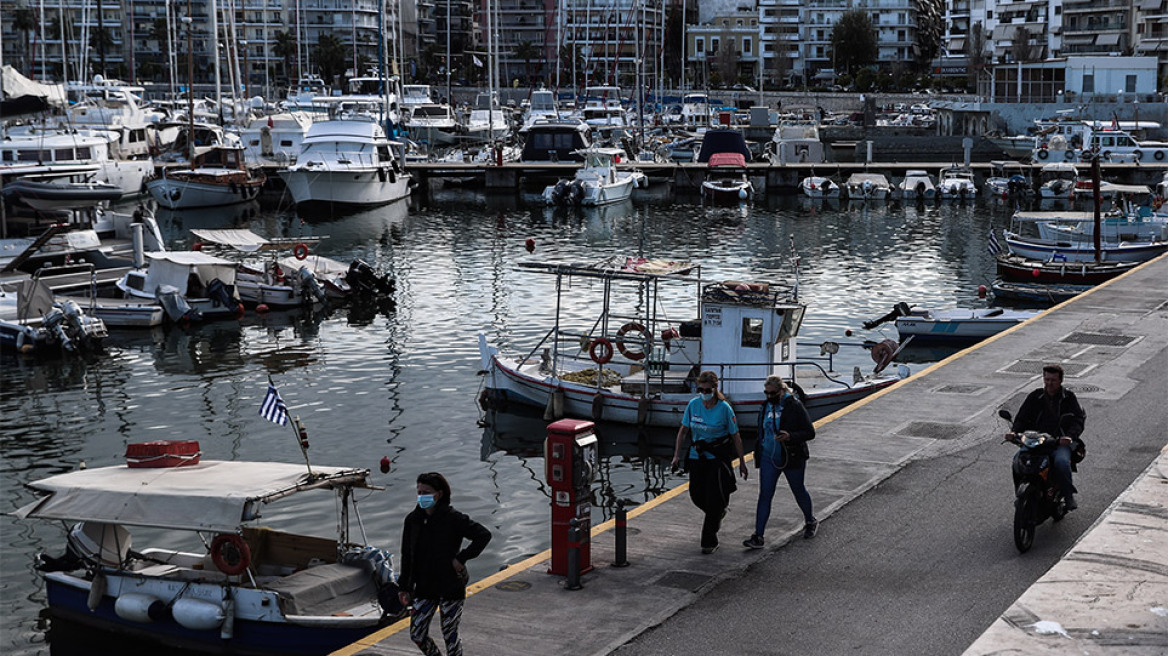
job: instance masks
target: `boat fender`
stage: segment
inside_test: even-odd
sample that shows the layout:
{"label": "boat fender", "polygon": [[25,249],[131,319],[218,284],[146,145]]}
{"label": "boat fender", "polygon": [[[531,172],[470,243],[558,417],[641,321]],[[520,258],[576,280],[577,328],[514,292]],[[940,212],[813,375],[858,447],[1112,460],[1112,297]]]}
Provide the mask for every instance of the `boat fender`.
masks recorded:
{"label": "boat fender", "polygon": [[87,600],[87,606],[90,611],[96,611],[100,605],[107,589],[107,580],[105,576],[101,571],[97,571],[90,583],[90,588]]}
{"label": "boat fender", "polygon": [[391,169],[388,173],[389,182],[392,184],[396,183],[396,175],[395,171]]}
{"label": "boat fender", "polygon": [[170,196],[170,200],[174,201],[178,201],[181,197],[182,193],[180,189],[174,188],[176,189],[172,189],[169,195]]}
{"label": "boat fender", "polygon": [[224,608],[218,604],[205,600],[190,598],[181,598],[174,601],[171,611],[174,619],[179,625],[191,630],[210,630],[219,628],[224,622],[226,615]]}
{"label": "boat fender", "polygon": [[234,599],[232,595],[231,588],[226,588],[222,611],[224,619],[222,623],[220,635],[222,640],[231,640],[234,636],[234,617],[235,613],[234,609],[235,605]]}
{"label": "boat fender", "polygon": [[250,549],[247,543],[239,534],[219,534],[213,540],[210,548],[213,564],[222,572],[230,576],[242,574],[247,568],[250,563]]}
{"label": "boat fender", "polygon": [[160,599],[152,595],[137,593],[128,593],[118,597],[115,602],[115,612],[119,618],[130,621],[142,623],[149,623],[166,620],[168,616],[166,604]]}
{"label": "boat fender", "polygon": [[552,395],[552,402],[554,418],[558,420],[564,417],[564,404],[565,394],[563,388],[557,388]]}
{"label": "boat fender", "polygon": [[[646,356],[642,344],[651,339],[650,335],[644,325],[637,322],[630,322],[623,325],[616,334],[616,344],[622,355],[631,360],[637,361],[642,359]],[[630,337],[627,340],[625,336],[631,333],[636,333],[636,339]]]}
{"label": "boat fender", "polygon": [[604,399],[603,395],[598,393],[593,398],[591,406],[591,414],[593,422],[601,422],[603,417]]}
{"label": "boat fender", "polygon": [[308,246],[304,243],[299,243],[294,246],[293,251],[294,257],[298,260],[304,260],[308,257],[309,251]]}
{"label": "boat fender", "polygon": [[1159,161],[1160,161],[1164,160],[1165,156],[1165,154],[1164,150],[1156,150],[1154,154],[1154,158]]}
{"label": "boat fender", "polygon": [[589,354],[592,360],[600,365],[606,364],[612,359],[614,352],[612,342],[606,338],[602,337],[593,340],[589,348]]}
{"label": "boat fender", "polygon": [[896,342],[890,339],[886,339],[873,345],[871,349],[871,356],[876,365],[875,371],[878,372],[882,370],[891,362],[898,345]]}
{"label": "boat fender", "polygon": [[387,174],[385,168],[378,168],[378,177],[381,182],[385,182],[387,178]]}
{"label": "boat fender", "polygon": [[748,196],[748,191],[744,188],[743,188],[739,190],[738,195],[739,200],[746,200]]}
{"label": "boat fender", "polygon": [[1142,151],[1138,149],[1137,149],[1132,152],[1135,161],[1139,162],[1142,158]]}
{"label": "boat fender", "polygon": [[1067,150],[1065,153],[1064,157],[1066,161],[1070,161],[1074,160],[1075,156],[1075,152],[1071,150]]}
{"label": "boat fender", "polygon": [[1049,156],[1049,151],[1044,148],[1039,150],[1037,154],[1038,158],[1042,160],[1046,160]]}
{"label": "boat fender", "polygon": [[651,407],[651,402],[649,398],[643,395],[638,401],[637,414],[637,425],[641,427],[645,426],[648,420]]}
{"label": "boat fender", "polygon": [[1100,157],[1103,159],[1110,160],[1111,156],[1111,155],[1110,151],[1106,150],[1101,153]]}
{"label": "boat fender", "polygon": [[238,195],[240,192],[240,188],[235,181],[230,181],[229,186],[230,190],[233,195]]}

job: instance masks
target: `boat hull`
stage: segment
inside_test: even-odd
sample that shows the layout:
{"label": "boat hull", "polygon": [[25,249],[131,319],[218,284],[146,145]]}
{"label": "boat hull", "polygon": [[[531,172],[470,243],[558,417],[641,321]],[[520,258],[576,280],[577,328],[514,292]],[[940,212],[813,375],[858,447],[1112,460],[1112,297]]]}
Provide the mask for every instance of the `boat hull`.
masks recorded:
{"label": "boat hull", "polygon": [[115,610],[115,597],[103,596],[97,608],[91,611],[88,606],[89,582],[59,575],[45,576],[49,610],[53,615],[96,629],[124,634],[182,649],[192,649],[210,653],[316,655],[329,653],[360,640],[378,628],[376,620],[355,621],[349,626],[340,623],[336,626],[317,626],[295,623],[283,619],[279,621],[258,621],[235,616],[230,640],[222,638],[220,627],[209,630],[194,630],[186,628],[169,618],[153,622],[136,622],[121,618]]}
{"label": "boat hull", "polygon": [[161,178],[147,182],[147,188],[154,200],[162,207],[169,209],[187,209],[222,206],[248,202],[256,198],[260,192],[263,181],[241,185],[210,184],[183,180],[179,178]]}
{"label": "boat hull", "polygon": [[410,196],[409,177],[406,173],[395,173],[387,169],[333,170],[294,169],[279,172],[296,204],[323,203],[357,206],[373,206],[386,204]]}
{"label": "boat hull", "polygon": [[912,335],[915,344],[922,342],[972,342],[981,340],[999,333],[1037,315],[1038,311],[1004,310],[999,309],[987,311],[969,310],[948,313],[942,312],[932,313],[923,317],[914,316],[900,317],[895,321],[902,342]]}
{"label": "boat hull", "polygon": [[997,265],[998,275],[1004,280],[1010,282],[1049,283],[1081,285],[1096,285],[1116,277],[1139,265],[1137,262],[1104,262],[1098,265],[1092,262],[1056,263],[1026,259],[1018,257],[998,258]]}
{"label": "boat hull", "polygon": [[[648,398],[642,396],[576,384],[530,371],[511,360],[493,354],[490,361],[485,398],[492,407],[504,411],[512,404],[546,409],[556,391],[563,391],[561,416],[587,417],[597,421],[637,425],[668,427],[677,427],[693,393],[664,393]],[[805,405],[813,420],[817,420],[896,382],[900,379],[890,376],[848,386],[841,384],[821,389],[805,389],[806,396]],[[765,398],[761,392],[754,394],[739,394],[730,399],[742,431],[753,431]]]}
{"label": "boat hull", "polygon": [[[1029,240],[1019,239],[1007,236],[1006,241],[1010,251],[1024,258],[1035,260],[1049,261],[1053,259],[1072,263],[1087,262],[1093,263],[1096,258],[1094,246],[1087,242],[1066,242]],[[1168,242],[1106,244],[1101,249],[1101,259],[1105,262],[1144,262],[1154,258],[1168,251]]]}

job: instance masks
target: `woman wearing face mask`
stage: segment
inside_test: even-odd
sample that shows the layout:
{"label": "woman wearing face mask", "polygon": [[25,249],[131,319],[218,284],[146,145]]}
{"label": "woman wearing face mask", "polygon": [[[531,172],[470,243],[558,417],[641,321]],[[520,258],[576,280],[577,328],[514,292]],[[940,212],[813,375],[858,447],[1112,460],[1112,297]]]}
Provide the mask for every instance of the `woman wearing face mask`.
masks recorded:
{"label": "woman wearing face mask", "polygon": [[809,456],[807,442],[815,438],[815,428],[805,408],[779,376],[769,376],[764,383],[765,402],[761,410],[753,461],[759,470],[759,496],[756,509],[755,532],[742,543],[748,548],[759,549],[765,545],[763,536],[771,511],[772,502],[779,476],[785,474],[790,489],[805,519],[804,538],[809,539],[815,536],[819,524],[812,512],[812,501],[804,483],[805,466]]}
{"label": "woman wearing face mask", "polygon": [[[401,548],[401,571],[398,582],[400,602],[411,609],[411,638],[426,656],[440,656],[441,652],[429,635],[429,627],[436,610],[441,611],[441,628],[448,656],[460,656],[462,652],[458,631],[469,576],[464,563],[481,553],[492,538],[490,531],[451,506],[451,489],[445,478],[440,473],[424,473],[417,477],[417,507],[405,519]],[[463,549],[463,540],[471,543]]]}
{"label": "woman wearing face mask", "polygon": [[690,496],[692,501],[704,514],[701,535],[702,554],[713,554],[718,548],[718,531],[728,506],[730,494],[736,490],[733,468],[733,455],[739,458],[739,473],[745,481],[748,475],[743,448],[734,411],[717,388],[718,377],[713,371],[702,371],[697,378],[697,389],[700,396],[690,401],[684,413],[676,441],[672,466],[675,470],[680,462],[683,448],[692,435],[692,441],[687,453],[686,466],[690,476]]}

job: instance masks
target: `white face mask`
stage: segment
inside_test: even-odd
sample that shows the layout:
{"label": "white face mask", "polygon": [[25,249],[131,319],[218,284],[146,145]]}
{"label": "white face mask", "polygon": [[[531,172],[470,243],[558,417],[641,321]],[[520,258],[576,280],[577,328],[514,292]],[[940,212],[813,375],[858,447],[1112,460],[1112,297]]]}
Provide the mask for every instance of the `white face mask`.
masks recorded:
{"label": "white face mask", "polygon": [[700,395],[703,401],[709,401],[714,399],[715,393],[712,391],[708,392],[704,392]]}

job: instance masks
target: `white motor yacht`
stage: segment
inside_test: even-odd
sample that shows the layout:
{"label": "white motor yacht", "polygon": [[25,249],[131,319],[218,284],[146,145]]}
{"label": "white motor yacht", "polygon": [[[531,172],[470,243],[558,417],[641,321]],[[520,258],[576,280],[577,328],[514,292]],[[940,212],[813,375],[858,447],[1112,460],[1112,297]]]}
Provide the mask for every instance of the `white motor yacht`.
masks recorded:
{"label": "white motor yacht", "polygon": [[972,170],[967,167],[954,165],[941,171],[939,181],[937,185],[937,192],[943,199],[954,199],[971,200],[977,196],[977,188]]}
{"label": "white motor yacht", "polygon": [[618,170],[616,165],[624,154],[623,150],[616,148],[592,147],[577,152],[584,157],[584,164],[571,179],[560,180],[557,184],[545,188],[543,196],[548,205],[577,204],[587,206],[596,206],[619,202],[630,198],[634,188],[647,186],[647,178],[644,173],[634,170]]}
{"label": "white motor yacht", "polygon": [[57,177],[57,172],[73,173],[96,166],[92,181],[117,186],[122,196],[135,196],[144,192],[146,179],[153,173],[154,166],[150,159],[129,159],[113,157],[113,149],[119,142],[119,133],[115,131],[86,129],[66,130],[32,128],[18,133],[10,132],[0,143],[0,173],[7,179],[23,175],[42,177]]}
{"label": "white motor yacht", "polygon": [[389,141],[380,123],[364,120],[333,120],[314,123],[304,138],[303,149],[294,165],[279,173],[297,205],[316,202],[361,206],[385,204],[408,196],[410,192],[410,176],[404,169],[398,156],[394,151],[395,143]]}
{"label": "white motor yacht", "polygon": [[902,199],[907,200],[933,200],[936,196],[936,189],[931,175],[922,170],[910,170],[906,172],[906,177],[899,185]]}

